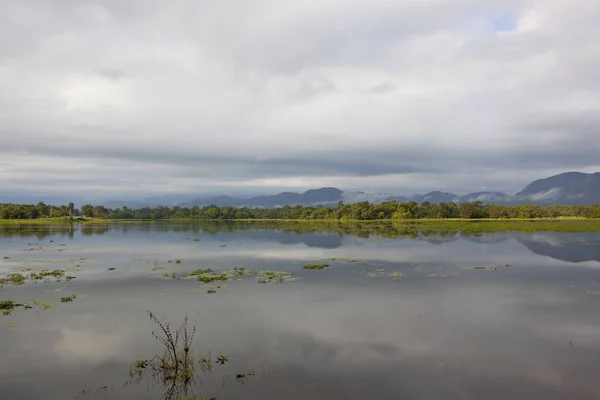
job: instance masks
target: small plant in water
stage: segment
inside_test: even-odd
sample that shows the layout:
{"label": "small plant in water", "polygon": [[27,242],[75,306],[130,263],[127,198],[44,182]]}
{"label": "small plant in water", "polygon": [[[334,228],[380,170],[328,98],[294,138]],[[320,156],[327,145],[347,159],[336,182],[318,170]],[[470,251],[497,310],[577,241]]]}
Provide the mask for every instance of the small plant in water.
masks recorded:
{"label": "small plant in water", "polygon": [[22,285],[25,283],[26,279],[27,278],[23,275],[19,273],[12,273],[8,275],[8,281],[14,285]]}
{"label": "small plant in water", "polygon": [[61,297],[61,303],[69,303],[76,299],[76,294],[72,294],[71,296]]}
{"label": "small plant in water", "polygon": [[154,379],[166,388],[165,399],[176,399],[189,398],[192,394],[192,386],[195,381],[195,362],[191,348],[196,330],[196,322],[190,327],[186,316],[181,326],[177,330],[172,330],[169,323],[161,321],[151,312],[149,312],[150,319],[157,325],[158,330],[153,332],[154,338],[164,346],[164,353],[149,360],[135,360],[130,367],[130,379],[128,383],[139,384],[149,369]]}
{"label": "small plant in water", "polygon": [[8,316],[6,315],[11,315],[15,308],[17,307],[21,307],[23,305],[14,303],[14,301],[10,300],[3,300],[5,301],[0,301],[0,311],[1,311],[3,315]]}
{"label": "small plant in water", "polygon": [[219,355],[216,362],[218,364],[224,365],[225,363],[229,361],[229,358],[227,356],[223,355]]}
{"label": "small plant in water", "polygon": [[329,267],[329,264],[313,264],[311,265],[305,265],[303,268],[306,270],[322,270]]}

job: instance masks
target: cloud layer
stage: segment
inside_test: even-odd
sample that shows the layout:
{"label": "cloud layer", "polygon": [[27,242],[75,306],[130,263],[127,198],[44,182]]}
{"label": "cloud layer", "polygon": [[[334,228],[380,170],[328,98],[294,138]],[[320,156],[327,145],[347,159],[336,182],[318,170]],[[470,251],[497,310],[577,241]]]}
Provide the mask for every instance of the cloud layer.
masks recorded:
{"label": "cloud layer", "polygon": [[0,4],[0,186],[7,192],[66,192],[84,189],[91,196],[131,195],[170,192],[222,193],[263,192],[333,185],[346,189],[386,190],[404,194],[435,189],[463,192],[492,189],[514,192],[533,179],[569,170],[600,171],[600,31],[595,16],[600,15],[600,3],[593,0],[493,0],[484,2],[473,0],[346,0],[287,2],[268,0],[211,2],[183,0],[32,1],[2,0]]}

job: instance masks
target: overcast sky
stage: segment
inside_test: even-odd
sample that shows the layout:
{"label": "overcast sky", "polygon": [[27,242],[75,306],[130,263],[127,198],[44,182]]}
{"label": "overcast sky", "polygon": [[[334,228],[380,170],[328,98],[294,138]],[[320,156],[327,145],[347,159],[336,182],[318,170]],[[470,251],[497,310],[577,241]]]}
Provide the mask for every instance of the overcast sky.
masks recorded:
{"label": "overcast sky", "polygon": [[15,193],[85,193],[86,197],[121,198],[167,193],[229,194],[264,193],[332,186],[347,190],[386,191],[401,195],[443,189],[460,194],[481,190],[519,191],[529,181],[565,171],[600,172],[600,0],[199,0],[0,0],[0,195]]}

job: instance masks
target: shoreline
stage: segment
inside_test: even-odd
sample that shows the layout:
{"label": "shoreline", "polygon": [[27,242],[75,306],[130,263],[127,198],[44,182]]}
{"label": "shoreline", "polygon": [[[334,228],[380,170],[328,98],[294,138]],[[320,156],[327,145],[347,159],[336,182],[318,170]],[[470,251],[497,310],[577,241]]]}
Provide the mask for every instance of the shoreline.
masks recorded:
{"label": "shoreline", "polygon": [[144,220],[91,218],[83,220],[64,218],[15,220],[7,219],[0,220],[0,226],[16,227],[38,225],[103,225],[136,224],[189,223],[263,225],[276,225],[321,226],[330,225],[359,227],[366,228],[386,228],[402,230],[431,231],[480,232],[505,231],[533,231],[600,232],[600,219],[578,218],[569,217],[565,218],[502,219],[452,219],[372,220],[344,220],[322,219],[235,219],[231,220],[213,219],[166,219]]}

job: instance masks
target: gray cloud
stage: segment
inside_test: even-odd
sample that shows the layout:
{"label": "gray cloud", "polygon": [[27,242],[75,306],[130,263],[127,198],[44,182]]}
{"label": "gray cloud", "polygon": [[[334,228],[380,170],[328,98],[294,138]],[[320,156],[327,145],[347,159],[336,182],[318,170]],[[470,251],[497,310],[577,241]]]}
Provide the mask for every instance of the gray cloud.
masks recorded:
{"label": "gray cloud", "polygon": [[[286,4],[269,0],[212,2],[109,1],[83,3],[72,0],[23,2],[7,0],[0,3],[0,184],[6,193],[16,190],[59,192],[85,186],[91,195],[109,193],[266,191],[309,188],[327,184],[347,189],[386,190],[402,194],[437,189],[462,193],[486,188],[514,192],[533,179],[569,170],[594,171],[599,169],[600,88],[600,30],[592,16],[600,13],[600,4],[591,0],[577,0],[569,6],[558,0],[459,1],[429,0],[417,3],[356,0]],[[515,18],[498,32],[497,14]]]}

